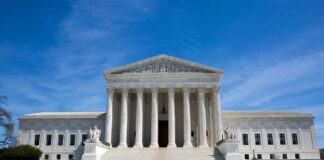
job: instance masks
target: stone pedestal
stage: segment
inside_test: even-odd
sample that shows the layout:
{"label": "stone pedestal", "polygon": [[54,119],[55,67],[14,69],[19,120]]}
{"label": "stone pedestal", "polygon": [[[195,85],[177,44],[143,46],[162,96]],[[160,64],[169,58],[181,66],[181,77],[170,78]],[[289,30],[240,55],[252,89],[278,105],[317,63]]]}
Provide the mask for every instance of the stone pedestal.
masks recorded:
{"label": "stone pedestal", "polygon": [[100,160],[103,155],[109,150],[109,147],[99,142],[85,142],[84,150],[84,154],[82,156],[81,160]]}
{"label": "stone pedestal", "polygon": [[217,146],[218,149],[221,153],[225,159],[226,160],[242,160],[242,155],[238,153],[238,149],[239,141],[230,140],[226,140],[224,141]]}

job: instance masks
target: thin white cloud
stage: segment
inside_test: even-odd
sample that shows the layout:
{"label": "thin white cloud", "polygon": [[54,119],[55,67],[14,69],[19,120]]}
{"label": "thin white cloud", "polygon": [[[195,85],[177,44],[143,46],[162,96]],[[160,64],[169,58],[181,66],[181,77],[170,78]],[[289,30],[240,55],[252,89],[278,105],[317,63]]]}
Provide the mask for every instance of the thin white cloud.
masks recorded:
{"label": "thin white cloud", "polygon": [[322,51],[321,53],[311,54],[303,56],[298,57],[290,60],[280,62],[272,66],[262,69],[257,69],[260,71],[248,77],[240,83],[239,83],[234,87],[227,92],[223,93],[223,106],[244,105],[257,106],[270,101],[278,97],[286,95],[290,93],[294,93],[323,86],[324,86],[324,76],[320,76],[324,74],[324,68],[322,67],[324,63],[324,54]]}

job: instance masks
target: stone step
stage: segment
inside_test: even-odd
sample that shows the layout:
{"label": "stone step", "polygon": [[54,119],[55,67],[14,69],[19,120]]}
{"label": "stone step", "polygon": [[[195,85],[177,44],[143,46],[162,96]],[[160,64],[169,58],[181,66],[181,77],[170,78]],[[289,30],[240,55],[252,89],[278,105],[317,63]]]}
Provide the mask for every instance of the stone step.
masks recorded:
{"label": "stone step", "polygon": [[194,160],[224,160],[218,151],[211,148],[200,149],[196,148],[189,149],[179,148],[159,148],[155,149],[149,148],[124,148],[126,149],[118,148],[113,148],[107,152],[102,158],[102,160],[156,160],[189,160],[187,159]]}

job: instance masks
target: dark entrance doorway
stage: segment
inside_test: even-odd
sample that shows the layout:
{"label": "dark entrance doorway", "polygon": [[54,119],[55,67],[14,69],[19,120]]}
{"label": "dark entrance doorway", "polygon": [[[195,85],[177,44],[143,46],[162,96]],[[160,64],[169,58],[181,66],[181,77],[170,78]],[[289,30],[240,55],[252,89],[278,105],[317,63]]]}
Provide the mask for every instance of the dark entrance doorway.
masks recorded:
{"label": "dark entrance doorway", "polygon": [[167,147],[168,143],[168,121],[159,121],[159,132],[158,137],[159,137],[158,139],[159,147]]}

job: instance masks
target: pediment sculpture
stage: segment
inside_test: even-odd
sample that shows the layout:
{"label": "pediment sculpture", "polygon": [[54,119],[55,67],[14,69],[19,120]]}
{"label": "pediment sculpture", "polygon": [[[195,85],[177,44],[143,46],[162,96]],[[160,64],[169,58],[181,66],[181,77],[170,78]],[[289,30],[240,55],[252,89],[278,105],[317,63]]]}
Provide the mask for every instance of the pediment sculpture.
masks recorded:
{"label": "pediment sculpture", "polygon": [[148,63],[128,68],[115,72],[113,72],[113,74],[130,73],[157,73],[176,72],[190,72],[209,73],[213,73],[215,72],[207,69],[206,69],[182,63],[178,63],[170,60],[163,59],[159,59],[159,60],[152,61]]}

